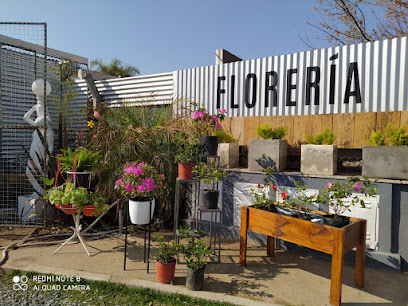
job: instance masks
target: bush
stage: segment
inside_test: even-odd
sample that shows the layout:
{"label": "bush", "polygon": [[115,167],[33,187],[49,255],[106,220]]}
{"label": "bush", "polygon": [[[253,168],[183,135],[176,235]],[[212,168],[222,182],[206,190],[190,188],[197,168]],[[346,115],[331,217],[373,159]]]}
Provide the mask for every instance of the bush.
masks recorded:
{"label": "bush", "polygon": [[219,143],[238,143],[238,139],[234,138],[233,134],[231,133],[226,132],[224,129],[220,129],[215,131],[214,136],[218,136],[219,138]]}
{"label": "bush", "polygon": [[332,145],[334,142],[336,138],[336,134],[335,136],[327,127],[322,133],[318,134],[314,137],[310,135],[307,135],[306,140],[306,142],[309,144],[324,145]]}
{"label": "bush", "polygon": [[369,139],[369,144],[373,146],[384,146],[385,144],[385,138],[382,132],[380,131],[373,131],[370,136]]}
{"label": "bush", "polygon": [[256,130],[258,135],[263,139],[281,139],[286,136],[288,131],[288,127],[279,126],[274,129],[268,124],[265,124],[261,126],[258,126]]}

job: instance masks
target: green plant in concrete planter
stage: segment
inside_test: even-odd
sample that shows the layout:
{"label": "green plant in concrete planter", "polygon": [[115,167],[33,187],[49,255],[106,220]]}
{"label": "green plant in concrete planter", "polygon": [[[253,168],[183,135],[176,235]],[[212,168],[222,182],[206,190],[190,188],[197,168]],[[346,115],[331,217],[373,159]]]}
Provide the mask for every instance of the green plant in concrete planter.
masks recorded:
{"label": "green plant in concrete planter", "polygon": [[287,135],[288,131],[288,127],[284,126],[280,126],[273,129],[272,128],[269,124],[265,124],[261,126],[258,126],[256,130],[258,135],[263,139],[281,139],[285,137]]}
{"label": "green plant in concrete planter", "polygon": [[322,133],[318,134],[315,136],[314,137],[308,134],[306,137],[306,141],[308,144],[325,145],[332,145],[336,139],[337,136],[330,131],[330,129],[326,128]]}
{"label": "green plant in concrete planter", "polygon": [[403,127],[398,128],[398,129],[389,124],[388,126],[387,124],[386,138],[384,135],[381,131],[373,131],[370,136],[369,139],[369,144],[373,146],[382,146],[386,145],[393,146],[408,146],[408,135],[405,128]]}

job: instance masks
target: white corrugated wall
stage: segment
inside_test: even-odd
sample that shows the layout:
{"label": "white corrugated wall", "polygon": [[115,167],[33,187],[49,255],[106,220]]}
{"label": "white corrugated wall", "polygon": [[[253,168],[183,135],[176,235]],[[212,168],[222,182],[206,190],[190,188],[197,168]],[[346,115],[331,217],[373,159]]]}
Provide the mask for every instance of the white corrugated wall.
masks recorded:
{"label": "white corrugated wall", "polygon": [[[201,104],[211,113],[216,113],[218,76],[226,76],[221,86],[226,92],[221,95],[220,104],[221,108],[225,108],[229,117],[243,116],[300,115],[363,112],[379,112],[408,110],[408,100],[407,37],[343,46],[264,58],[184,70],[174,72],[174,97],[194,100]],[[348,76],[349,65],[353,62],[357,63],[361,93],[361,103],[355,103],[355,97],[351,96],[348,104],[344,103],[344,98]],[[311,88],[311,102],[309,106],[305,104],[306,89],[307,67],[316,66],[320,68],[320,94],[319,105],[314,105],[314,90]],[[277,91],[277,107],[272,106],[271,97],[269,107],[265,107],[265,73],[269,71],[274,71],[278,74]],[[256,89],[256,105],[249,109],[245,104],[245,82],[248,74],[256,74],[256,87],[249,86],[249,96],[252,97],[252,90]],[[291,90],[292,100],[296,100],[296,106],[286,106],[287,74],[288,69],[297,69],[297,73],[292,75],[292,84],[296,84],[296,90]],[[329,91],[330,73],[332,63],[336,68],[335,77],[334,104],[329,104]],[[235,75],[235,91],[231,90],[231,75]],[[233,95],[238,108],[231,108],[231,95]],[[339,57],[333,60],[329,59],[336,53]],[[353,77],[351,91],[355,90]]]}

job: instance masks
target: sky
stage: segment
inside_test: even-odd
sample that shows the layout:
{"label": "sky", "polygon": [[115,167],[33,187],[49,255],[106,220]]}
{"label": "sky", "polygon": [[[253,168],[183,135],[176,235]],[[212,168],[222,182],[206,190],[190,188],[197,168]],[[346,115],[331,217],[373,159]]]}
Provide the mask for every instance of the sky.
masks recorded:
{"label": "sky", "polygon": [[306,21],[317,17],[313,11],[313,6],[317,5],[317,0],[132,0],[118,0],[114,1],[98,0],[1,0],[0,21],[7,22],[47,22],[48,47],[86,57],[89,61],[97,58],[107,62],[116,57],[125,63],[137,67],[142,75],[160,73],[215,64],[215,50],[222,48],[246,60],[311,50],[299,37],[309,37],[315,48],[329,47],[327,42],[313,39],[318,35],[314,29],[306,25]]}

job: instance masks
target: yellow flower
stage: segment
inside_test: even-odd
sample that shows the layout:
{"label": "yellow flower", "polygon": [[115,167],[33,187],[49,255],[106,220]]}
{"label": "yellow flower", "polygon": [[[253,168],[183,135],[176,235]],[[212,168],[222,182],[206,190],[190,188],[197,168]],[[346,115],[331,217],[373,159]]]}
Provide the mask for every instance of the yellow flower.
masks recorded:
{"label": "yellow flower", "polygon": [[88,127],[93,128],[94,124],[94,121],[90,120],[91,121],[87,121],[87,123]]}

